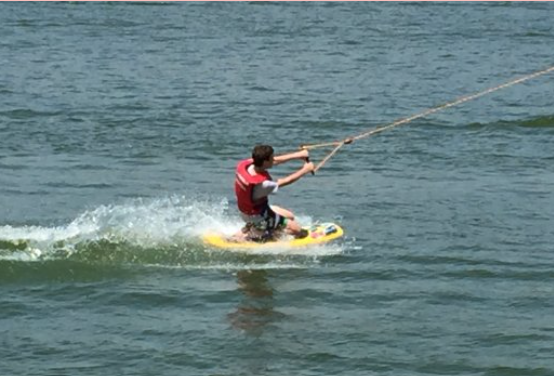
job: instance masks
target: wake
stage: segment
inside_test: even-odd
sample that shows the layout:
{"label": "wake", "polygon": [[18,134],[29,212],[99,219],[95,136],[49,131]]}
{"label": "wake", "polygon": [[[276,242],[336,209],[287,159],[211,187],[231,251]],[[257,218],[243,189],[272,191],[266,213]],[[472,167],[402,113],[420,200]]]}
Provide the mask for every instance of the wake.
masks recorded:
{"label": "wake", "polygon": [[[201,240],[202,235],[214,229],[229,235],[241,228],[242,222],[234,210],[230,209],[227,199],[172,196],[163,198],[149,199],[137,198],[118,205],[103,205],[83,213],[66,225],[53,227],[0,225],[0,260],[20,261],[69,260],[98,263],[155,265],[166,266],[215,267],[222,265],[232,268],[246,264],[256,265],[265,260],[267,264],[275,264],[276,258],[283,262],[299,256],[313,258],[335,255],[344,252],[340,245],[332,245],[302,249],[284,249],[274,248],[247,252],[249,259],[245,260],[245,253],[214,250],[203,244]],[[311,217],[300,217],[301,222],[311,224]],[[259,259],[250,259],[257,255]]]}

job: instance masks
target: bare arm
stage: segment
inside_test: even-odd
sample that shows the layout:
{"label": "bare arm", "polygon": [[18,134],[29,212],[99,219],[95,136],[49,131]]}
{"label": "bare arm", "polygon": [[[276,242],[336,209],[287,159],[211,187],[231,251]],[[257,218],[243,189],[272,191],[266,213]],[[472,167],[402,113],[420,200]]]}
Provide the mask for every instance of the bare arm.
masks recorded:
{"label": "bare arm", "polygon": [[302,150],[295,152],[277,156],[274,157],[274,165],[277,165],[291,160],[300,159],[305,159],[309,157],[309,153],[308,150]]}
{"label": "bare arm", "polygon": [[277,180],[277,182],[280,188],[281,187],[286,186],[298,180],[305,175],[310,172],[314,171],[315,167],[313,163],[311,162],[307,162],[309,163],[305,163],[303,167],[297,171],[284,178],[281,178]]}

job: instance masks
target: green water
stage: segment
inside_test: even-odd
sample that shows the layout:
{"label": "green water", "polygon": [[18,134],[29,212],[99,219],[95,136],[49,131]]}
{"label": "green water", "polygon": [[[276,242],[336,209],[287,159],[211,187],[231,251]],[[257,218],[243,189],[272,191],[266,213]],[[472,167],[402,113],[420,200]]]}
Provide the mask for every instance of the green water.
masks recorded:
{"label": "green water", "polygon": [[[250,253],[217,251],[201,244],[200,235],[213,228],[231,232],[240,226],[232,190],[235,163],[248,155],[254,143],[271,143],[279,153],[296,149],[301,144],[335,141],[553,65],[552,3],[86,3],[0,3],[0,375],[414,375],[551,376],[554,372],[553,270],[554,90],[552,73],[344,147],[318,173],[279,191],[272,202],[293,209],[301,222],[334,221],[346,228],[346,238],[333,244],[300,251],[280,249]],[[297,165],[283,165],[271,171],[276,178],[292,172]],[[316,150],[311,159],[319,162],[328,150]]]}

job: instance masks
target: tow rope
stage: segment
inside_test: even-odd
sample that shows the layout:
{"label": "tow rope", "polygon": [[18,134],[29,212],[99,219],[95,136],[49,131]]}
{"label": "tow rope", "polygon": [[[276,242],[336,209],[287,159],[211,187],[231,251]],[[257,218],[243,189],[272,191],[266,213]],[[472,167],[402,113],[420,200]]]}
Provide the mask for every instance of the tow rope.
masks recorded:
{"label": "tow rope", "polygon": [[334,146],[334,149],[320,162],[316,165],[315,170],[316,171],[323,167],[328,160],[332,157],[345,145],[350,144],[355,141],[392,129],[399,126],[407,124],[417,119],[423,118],[448,108],[453,107],[489,94],[541,76],[554,71],[554,65],[548,68],[538,71],[485,90],[469,95],[461,97],[448,103],[442,104],[406,118],[402,118],[390,124],[370,129],[362,133],[344,139],[340,141],[312,144],[301,145],[300,148],[308,150],[326,147]]}

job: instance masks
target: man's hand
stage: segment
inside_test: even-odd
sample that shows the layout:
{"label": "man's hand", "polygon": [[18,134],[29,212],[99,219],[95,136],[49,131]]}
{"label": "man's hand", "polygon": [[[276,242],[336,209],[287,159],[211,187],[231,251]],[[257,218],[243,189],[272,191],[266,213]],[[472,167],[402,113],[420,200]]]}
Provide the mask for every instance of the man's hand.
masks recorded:
{"label": "man's hand", "polygon": [[306,162],[303,167],[303,169],[307,172],[305,173],[311,172],[313,174],[315,170],[315,166],[313,162]]}

